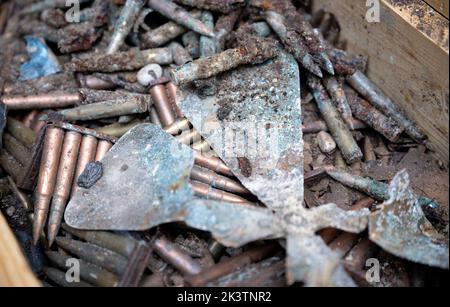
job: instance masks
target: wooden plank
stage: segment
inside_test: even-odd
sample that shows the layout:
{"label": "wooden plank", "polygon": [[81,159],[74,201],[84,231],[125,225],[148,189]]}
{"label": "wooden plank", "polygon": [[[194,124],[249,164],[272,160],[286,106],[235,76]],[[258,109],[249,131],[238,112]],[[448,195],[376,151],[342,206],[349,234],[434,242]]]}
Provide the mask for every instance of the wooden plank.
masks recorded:
{"label": "wooden plank", "polygon": [[425,0],[425,2],[426,2],[437,11],[448,19],[449,17],[449,0]]}
{"label": "wooden plank", "polygon": [[380,0],[380,22],[371,23],[367,22],[365,17],[367,12],[366,1],[356,0],[337,1],[331,0],[314,0],[313,5],[313,10],[324,9],[335,14],[341,26],[342,38],[348,41],[348,49],[354,52],[369,55],[368,76],[405,111],[406,115],[416,122],[429,138],[428,147],[435,152],[436,157],[448,166],[449,162],[449,88],[448,20],[434,11],[430,11],[430,7],[420,0],[397,1],[391,0]]}
{"label": "wooden plank", "polygon": [[32,272],[21,251],[20,247],[6,221],[2,214],[0,212],[0,287],[38,287],[40,284]]}

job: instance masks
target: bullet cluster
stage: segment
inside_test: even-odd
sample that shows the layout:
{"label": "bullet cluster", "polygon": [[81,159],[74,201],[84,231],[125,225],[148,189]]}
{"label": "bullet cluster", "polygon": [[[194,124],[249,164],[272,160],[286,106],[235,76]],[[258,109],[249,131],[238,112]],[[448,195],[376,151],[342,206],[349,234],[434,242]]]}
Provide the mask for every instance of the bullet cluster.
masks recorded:
{"label": "bullet cluster", "polygon": [[[379,285],[414,286],[425,282],[423,276],[432,269],[409,262],[427,263],[424,256],[412,259],[376,244],[370,230],[364,231],[369,219],[363,214],[377,211],[379,206],[392,200],[392,187],[389,183],[397,172],[406,169],[411,177],[442,178],[449,175],[443,166],[432,161],[425,149],[426,137],[418,126],[366,75],[367,57],[346,50],[345,41],[340,39],[340,27],[332,12],[311,12],[306,1],[276,0],[82,0],[76,11],[61,0],[2,1],[0,5],[0,130],[2,134],[0,153],[0,208],[13,229],[33,271],[46,287],[135,287],[218,286],[222,287],[301,286],[297,282],[315,286],[346,285],[371,286],[365,277],[366,259],[377,258],[388,264],[389,271]],[[80,197],[107,176],[102,162],[132,130],[149,123],[192,151],[193,166],[183,175],[196,198],[206,202],[204,227],[189,227],[188,209],[179,211],[180,223],[161,222],[151,229],[108,231],[70,227],[65,221],[65,211],[75,194]],[[282,57],[292,57],[300,78],[292,92],[301,92],[299,131],[292,131],[301,141],[301,151],[282,152],[282,160],[265,174],[258,173],[246,157],[238,157],[236,163],[228,163],[188,115],[180,99],[193,91],[206,101],[225,91],[217,86],[237,69],[259,67]],[[287,182],[260,181],[266,186],[249,185],[241,176],[254,178],[288,170],[304,184],[304,203],[282,209],[270,207],[259,194],[267,186],[283,189]],[[413,197],[434,230],[439,231],[440,239],[424,243],[431,247],[448,233],[448,196],[412,180]],[[272,235],[237,247],[226,235],[214,236],[209,216],[217,203],[233,204],[228,215],[224,210],[225,224],[258,224],[254,231],[266,232]],[[55,58],[61,70],[55,74],[23,79],[21,66],[33,62],[42,65]],[[47,57],[34,58],[24,37],[37,37],[46,49]],[[240,108],[221,96],[216,118],[223,120]],[[121,186],[139,186],[139,182],[127,182],[125,174],[131,163],[124,162],[114,174]],[[79,265],[81,281],[67,280],[67,263],[74,259]],[[123,204],[123,220],[135,218],[136,212],[127,212],[127,205],[137,196],[117,194]],[[344,223],[343,217],[327,220],[327,214],[340,210],[359,221]],[[167,199],[178,193],[184,182],[175,182],[167,193]],[[267,99],[288,100],[287,95],[274,97],[273,89],[266,87]],[[240,207],[244,210],[239,221],[231,221],[232,213]],[[296,248],[312,259],[295,259]],[[272,87],[278,87],[278,71],[273,71]],[[249,99],[246,88],[233,96]],[[334,262],[336,267],[321,269],[320,264]],[[430,265],[448,269],[448,262]],[[230,237],[251,235],[244,233],[229,233]],[[276,225],[264,225],[265,220],[276,221]],[[156,165],[149,173],[161,172]],[[321,206],[335,202],[337,207]],[[303,241],[297,245],[292,242],[296,239]],[[276,108],[275,113],[287,112]],[[290,201],[289,194],[282,201]]]}

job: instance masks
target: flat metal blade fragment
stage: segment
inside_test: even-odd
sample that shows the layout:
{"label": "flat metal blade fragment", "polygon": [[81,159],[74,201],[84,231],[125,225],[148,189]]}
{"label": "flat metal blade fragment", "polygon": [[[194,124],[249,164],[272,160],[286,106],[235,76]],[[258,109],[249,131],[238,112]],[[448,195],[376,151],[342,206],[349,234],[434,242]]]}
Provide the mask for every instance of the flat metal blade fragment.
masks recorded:
{"label": "flat metal blade fragment", "polygon": [[303,202],[303,147],[301,121],[299,69],[294,57],[282,51],[279,56],[260,65],[244,66],[222,74],[208,81],[212,84],[213,92],[206,93],[191,84],[182,87],[178,90],[177,104],[185,115],[208,142],[214,150],[231,169],[244,186],[257,196],[265,205],[272,209],[300,206]]}
{"label": "flat metal blade fragment", "polygon": [[148,124],[138,126],[130,131],[116,143],[102,161],[104,175],[94,186],[89,189],[80,188],[75,194],[69,203],[65,215],[66,222],[70,227],[93,230],[145,230],[157,225],[173,221],[178,221],[185,205],[195,196],[188,181],[194,162],[194,155],[192,150],[188,147],[179,143],[172,137],[156,126]]}
{"label": "flat metal blade fragment", "polygon": [[387,251],[399,257],[407,259],[414,262],[445,269],[449,269],[449,250],[448,241],[443,238],[426,218],[422,210],[417,197],[411,189],[409,175],[405,169],[396,175],[392,181],[389,188],[389,200],[381,205],[381,209],[370,216],[369,223],[369,229],[370,239]]}

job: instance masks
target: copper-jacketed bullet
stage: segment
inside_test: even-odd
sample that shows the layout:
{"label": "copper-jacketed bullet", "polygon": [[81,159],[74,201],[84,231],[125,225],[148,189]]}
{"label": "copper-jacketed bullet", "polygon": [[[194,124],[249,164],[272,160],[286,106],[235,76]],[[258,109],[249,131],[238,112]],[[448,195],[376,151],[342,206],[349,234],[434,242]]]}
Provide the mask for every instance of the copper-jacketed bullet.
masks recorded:
{"label": "copper-jacketed bullet", "polygon": [[58,233],[65,209],[68,200],[70,195],[73,182],[74,174],[80,147],[82,136],[80,133],[69,131],[65,134],[61,155],[55,189],[51,206],[48,224],[48,237],[49,245],[51,246],[55,238]]}
{"label": "copper-jacketed bullet", "polygon": [[215,172],[223,175],[232,177],[234,175],[229,167],[220,159],[216,157],[203,155],[200,153],[196,152],[195,155],[195,164],[201,167],[207,168]]}
{"label": "copper-jacketed bullet", "polygon": [[95,160],[96,151],[98,143],[98,139],[94,137],[89,135],[85,135],[82,139],[79,153],[78,158],[75,174],[72,187],[71,196],[78,190],[77,179],[85,169],[86,165]]}
{"label": "copper-jacketed bullet", "polygon": [[79,102],[82,99],[78,93],[73,94],[61,93],[51,93],[49,94],[43,94],[28,96],[16,96],[2,97],[1,100],[8,108],[12,110],[31,109],[40,109],[63,108],[72,106]]}
{"label": "copper-jacketed bullet", "polygon": [[199,263],[193,259],[180,248],[176,245],[169,241],[163,237],[159,237],[153,242],[152,246],[155,252],[164,260],[171,264],[175,268],[185,275],[194,275],[200,273],[202,269]]}
{"label": "copper-jacketed bullet", "polygon": [[209,185],[198,182],[192,181],[191,184],[194,191],[197,196],[204,197],[207,199],[217,200],[220,201],[240,204],[251,205],[255,205],[247,200],[237,195],[220,190],[213,188]]}
{"label": "copper-jacketed bullet", "polygon": [[251,194],[247,189],[238,182],[226,177],[219,175],[212,171],[200,168],[201,167],[193,166],[192,170],[190,175],[191,179],[207,184],[215,188],[233,193],[246,195]]}
{"label": "copper-jacketed bullet", "polygon": [[152,107],[150,111],[150,121],[151,123],[160,127],[162,127],[162,124],[157,111],[155,107],[156,106],[152,106]]}
{"label": "copper-jacketed bullet", "polygon": [[35,192],[35,198],[34,213],[35,219],[33,227],[33,235],[34,243],[37,244],[40,235],[44,227],[46,221],[51,199],[54,191],[59,165],[64,137],[64,132],[62,129],[54,127],[48,127],[46,133],[42,155],[38,181]]}
{"label": "copper-jacketed bullet", "polygon": [[[167,94],[165,86],[161,84],[158,84],[150,87],[149,91],[152,97],[157,113],[158,111],[159,118],[163,127],[166,127],[171,125],[175,122],[176,118],[175,114]],[[144,86],[148,86],[152,82],[162,77],[162,69],[159,65],[155,64],[150,64],[141,69],[138,74],[138,80],[140,84]]]}
{"label": "copper-jacketed bullet", "polygon": [[97,149],[96,152],[95,161],[101,161],[103,158],[112,147],[113,145],[112,143],[106,140],[100,140],[98,143]]}
{"label": "copper-jacketed bullet", "polygon": [[179,118],[183,118],[185,116],[184,115],[178,106],[176,102],[177,102],[177,86],[171,82],[170,82],[166,84],[167,93],[169,98],[172,105],[172,107],[175,112],[177,117]]}
{"label": "copper-jacketed bullet", "polygon": [[214,32],[203,24],[203,23],[194,17],[187,11],[183,8],[177,5],[170,1],[166,0],[149,0],[148,4],[151,8],[160,13],[166,17],[202,35],[210,37],[214,37]]}

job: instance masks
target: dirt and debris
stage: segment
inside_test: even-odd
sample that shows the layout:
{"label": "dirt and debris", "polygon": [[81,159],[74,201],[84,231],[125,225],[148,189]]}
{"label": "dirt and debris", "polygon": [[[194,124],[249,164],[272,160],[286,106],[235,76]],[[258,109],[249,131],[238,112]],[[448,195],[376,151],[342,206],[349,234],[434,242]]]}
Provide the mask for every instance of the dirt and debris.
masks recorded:
{"label": "dirt and debris", "polygon": [[[310,12],[310,1],[269,0],[82,0],[78,15],[61,0],[1,1],[0,5],[0,207],[34,273],[44,285],[68,287],[108,286],[173,287],[203,286],[220,287],[342,286],[387,287],[432,286],[448,283],[449,190],[448,161],[437,162],[425,145],[426,136],[365,74],[371,75],[368,56],[348,52],[339,23],[330,11]],[[448,50],[448,22],[429,24],[433,11],[417,1],[388,1],[418,29]],[[160,64],[161,74],[152,84],[138,82],[138,71],[148,64]],[[71,256],[80,262],[80,282],[67,282],[64,264]],[[65,164],[59,153],[74,159]],[[92,108],[94,115],[85,116]]]}

